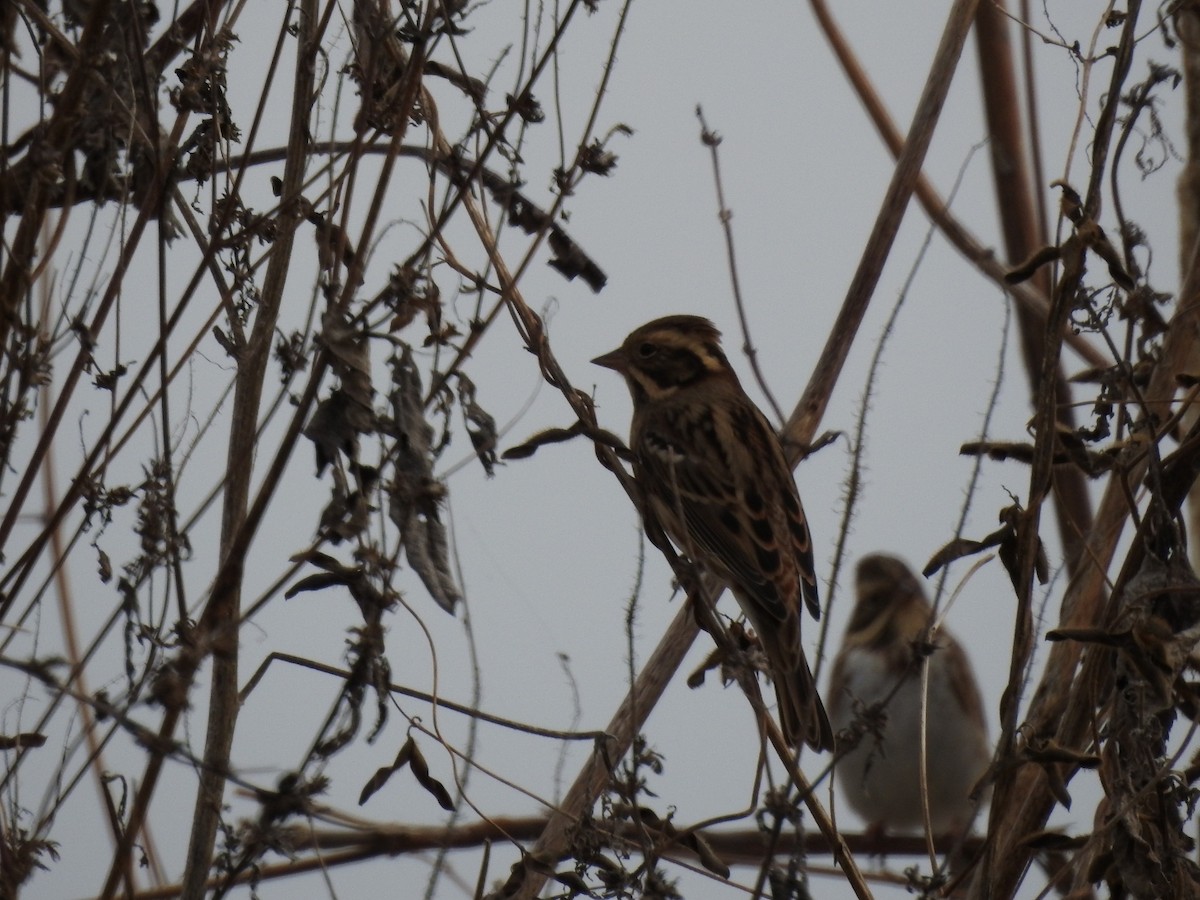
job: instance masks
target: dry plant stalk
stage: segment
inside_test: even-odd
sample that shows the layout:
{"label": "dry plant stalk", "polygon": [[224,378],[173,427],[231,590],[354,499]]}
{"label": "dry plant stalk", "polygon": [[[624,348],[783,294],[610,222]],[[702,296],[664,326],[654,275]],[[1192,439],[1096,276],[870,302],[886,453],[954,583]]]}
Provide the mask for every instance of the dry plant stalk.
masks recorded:
{"label": "dry plant stalk", "polygon": [[[621,11],[591,105],[542,202],[520,152],[547,115],[559,45],[599,4],[565,1],[558,17],[524,23],[516,83],[501,91],[471,25],[487,9],[446,0],[284,4],[271,12],[272,34],[244,34],[251,5],[195,0],[168,23],[147,0],[11,0],[0,15],[5,104],[0,207],[6,217],[0,271],[0,515],[0,663],[27,700],[35,681],[51,695],[35,719],[0,735],[0,896],[16,896],[57,860],[56,823],[90,778],[100,790],[112,854],[84,890],[103,896],[222,896],[236,885],[426,850],[507,841],[521,860],[498,896],[535,897],[552,878],[566,895],[670,895],[669,865],[686,858],[724,879],[735,862],[798,892],[817,854],[833,857],[827,875],[871,896],[854,855],[880,845],[838,831],[801,772],[791,772],[822,837],[788,842],[800,803],[788,792],[755,794],[772,838],[678,826],[643,782],[662,762],[641,731],[704,622],[723,650],[735,643],[703,603],[681,609],[612,716],[606,735],[541,732],[548,740],[598,742],[549,816],[517,819],[474,808],[465,780],[491,760],[441,727],[437,710],[474,711],[443,699],[436,677],[421,695],[433,719],[407,722],[394,759],[357,784],[360,802],[403,778],[464,820],[426,830],[355,821],[333,836],[314,823],[340,815],[322,801],[337,761],[387,733],[403,688],[391,676],[394,631],[408,627],[438,651],[426,618],[460,610],[468,598],[450,551],[447,452],[462,447],[489,477],[498,463],[499,430],[488,409],[500,387],[479,377],[473,357],[506,317],[540,377],[560,394],[565,424],[517,448],[526,457],[545,445],[583,436],[631,499],[637,497],[618,445],[557,359],[543,317],[526,302],[522,282],[541,264],[598,293],[606,268],[571,232],[567,202],[583,182],[612,172],[617,124],[604,135],[600,111],[626,21]],[[1023,281],[1013,284],[1034,405],[1033,437],[975,444],[970,451],[1028,463],[1030,488],[986,541],[956,541],[943,559],[995,545],[1014,582],[1012,646],[988,831],[965,878],[974,897],[1010,897],[1028,882],[1031,858],[1047,860],[1055,883],[1082,896],[1096,883],[1141,896],[1194,894],[1199,879],[1185,825],[1195,796],[1192,734],[1179,726],[1200,708],[1189,673],[1200,628],[1200,587],[1187,559],[1181,507],[1200,470],[1200,437],[1190,415],[1200,280],[1192,176],[1184,177],[1183,285],[1170,316],[1138,264],[1142,237],[1121,211],[1118,161],[1171,76],[1142,62],[1147,19],[1138,2],[1100,23],[1117,36],[1105,100],[1087,134],[1089,172],[1061,185],[1061,227],[1051,239],[1037,213],[1036,128],[1021,124],[1010,34],[1028,38],[1001,3],[955,2],[908,137],[901,138],[821,1],[812,4],[898,164],[838,318],[784,432],[794,458],[813,441],[912,196],[994,284],[1009,270],[949,211],[921,169],[971,23],[977,28],[1007,256]],[[354,600],[343,669],[311,667],[335,686],[331,709],[274,784],[239,769],[235,738],[251,685],[239,685],[244,630],[301,594]],[[1037,641],[1033,613],[1046,501],[1054,502],[1067,573],[1050,651],[1035,686],[1024,683]],[[305,487],[323,500],[285,566],[259,580],[276,512]],[[1097,766],[1104,793],[1090,834],[1047,836],[1048,816],[1069,801],[1073,774]],[[189,825],[186,863],[159,855],[152,814],[171,803]],[[1077,425],[1064,378],[1064,347],[1089,363],[1095,391]],[[1197,9],[1178,3],[1173,18],[1193,104]],[[258,102],[250,108],[229,87],[246,55],[261,63]],[[193,397],[187,377],[209,355],[227,372],[224,388]],[[95,570],[105,614],[82,616],[72,586]],[[667,549],[678,578],[698,599],[713,589]],[[1071,51],[1092,79],[1109,53]],[[44,639],[52,596],[68,633]],[[397,586],[403,572],[417,576],[423,607]],[[198,751],[183,727],[190,707],[205,737]],[[276,97],[286,95],[288,124],[271,135]],[[1101,477],[1106,487],[1093,517],[1086,484]],[[893,839],[890,853],[922,853],[924,842]],[[171,796],[178,771],[189,776],[187,803]],[[1123,561],[1115,553],[1126,522],[1135,536]],[[535,728],[475,712],[479,719],[515,731]],[[317,480],[295,485],[312,451]],[[1118,229],[1100,229],[1103,206],[1113,207]],[[745,679],[750,704],[765,718],[753,679]],[[196,464],[204,455],[225,461],[219,474]],[[920,887],[932,895],[951,888],[933,878]],[[793,762],[771,726],[775,755]],[[216,502],[220,526],[204,522]]]}

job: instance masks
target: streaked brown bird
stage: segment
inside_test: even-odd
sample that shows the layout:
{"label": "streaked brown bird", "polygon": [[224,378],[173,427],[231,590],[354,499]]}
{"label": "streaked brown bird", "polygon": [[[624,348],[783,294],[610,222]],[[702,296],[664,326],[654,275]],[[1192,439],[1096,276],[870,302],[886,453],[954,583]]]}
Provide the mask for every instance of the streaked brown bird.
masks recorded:
{"label": "streaked brown bird", "polygon": [[643,505],[684,553],[726,582],[758,635],[775,685],[783,733],[793,746],[803,741],[815,749],[833,749],[833,734],[801,645],[800,608],[802,599],[814,619],[820,612],[810,533],[792,473],[775,430],[745,392],[720,346],[720,333],[709,319],[677,314],[653,321],[633,331],[619,348],[592,361],[623,374],[634,401],[630,443],[634,458],[634,473],[643,496]]}
{"label": "streaked brown bird", "polygon": [[[868,731],[857,746],[837,762],[837,775],[844,797],[874,832],[908,832],[924,830],[919,778],[922,689],[920,666],[914,663],[914,644],[932,622],[932,608],[917,577],[901,559],[885,554],[870,554],[859,561],[856,578],[857,600],[832,672],[829,699],[833,723],[839,733],[849,728],[863,710],[886,699],[885,718],[877,734]],[[990,762],[991,750],[980,692],[966,652],[943,627],[935,636],[934,647],[925,664],[929,667],[926,727],[926,768],[931,826],[935,836],[958,834],[970,823],[972,808],[969,795]]]}

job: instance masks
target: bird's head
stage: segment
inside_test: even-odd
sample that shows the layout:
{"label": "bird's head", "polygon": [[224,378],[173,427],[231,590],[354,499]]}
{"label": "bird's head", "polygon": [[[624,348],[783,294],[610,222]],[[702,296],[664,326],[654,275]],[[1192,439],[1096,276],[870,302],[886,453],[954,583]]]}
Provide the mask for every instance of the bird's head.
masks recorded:
{"label": "bird's head", "polygon": [[863,556],[858,565],[856,575],[856,602],[847,631],[846,643],[858,646],[878,646],[912,641],[929,623],[931,608],[920,582],[907,564],[897,557],[879,553]]}
{"label": "bird's head", "polygon": [[655,400],[667,398],[682,389],[714,379],[736,378],[720,346],[720,333],[709,319],[688,315],[674,315],[655,320],[638,328],[628,335],[620,347],[592,360],[595,364],[615,370],[625,377],[635,400]]}

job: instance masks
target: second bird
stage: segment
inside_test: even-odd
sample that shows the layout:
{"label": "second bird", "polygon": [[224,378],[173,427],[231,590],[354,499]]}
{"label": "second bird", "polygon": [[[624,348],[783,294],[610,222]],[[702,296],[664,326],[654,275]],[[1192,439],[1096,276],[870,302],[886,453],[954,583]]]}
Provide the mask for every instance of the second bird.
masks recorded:
{"label": "second bird", "polygon": [[745,392],[720,346],[720,333],[709,319],[677,314],[653,321],[633,331],[619,348],[592,361],[623,374],[634,401],[630,443],[643,504],[683,552],[726,582],[758,635],[776,688],[783,733],[794,746],[803,741],[815,749],[833,749],[833,735],[800,642],[800,609],[802,601],[815,619],[820,615],[811,537],[792,473],[775,430]]}
{"label": "second bird", "polygon": [[[863,734],[859,743],[838,762],[836,775],[848,802],[874,832],[909,832],[923,830],[923,809],[919,777],[923,695],[920,667],[914,660],[914,644],[931,624],[933,612],[918,578],[898,557],[873,553],[860,559],[856,579],[857,601],[832,672],[829,697],[831,711],[839,733],[848,728],[874,704],[884,704],[885,721],[876,721],[876,728]],[[968,825],[975,809],[969,794],[990,763],[991,749],[980,691],[963,647],[943,628],[925,662],[929,669],[924,721],[926,745],[928,805],[934,835],[958,834]]]}

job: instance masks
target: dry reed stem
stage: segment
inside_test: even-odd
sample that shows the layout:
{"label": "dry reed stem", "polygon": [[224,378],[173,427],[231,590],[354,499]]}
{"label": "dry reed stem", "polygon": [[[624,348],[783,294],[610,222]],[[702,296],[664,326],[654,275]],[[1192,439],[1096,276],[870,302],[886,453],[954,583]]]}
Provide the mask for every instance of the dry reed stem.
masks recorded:
{"label": "dry reed stem", "polygon": [[[1032,645],[1030,608],[1040,506],[1050,482],[1054,441],[1055,399],[1048,380],[1036,418],[1035,458],[1031,470],[1029,499],[1020,534],[1018,614],[1009,684],[1002,705],[1002,728],[988,836],[979,873],[972,886],[971,897],[1010,897],[1022,880],[1031,853],[1024,838],[1042,828],[1055,802],[1044,771],[1038,766],[1020,762],[1017,752],[1017,693]],[[1081,649],[1068,641],[1052,647],[1044,674],[1026,716],[1025,730],[1032,737],[1054,736],[1065,748],[1082,749],[1088,739],[1094,713],[1092,698],[1112,672],[1102,666],[1107,654],[1090,654],[1083,671],[1075,672]],[[1098,626],[1111,620],[1113,612],[1103,598],[1107,572],[1123,525],[1130,514],[1127,485],[1137,484],[1145,470],[1145,457],[1128,471],[1117,470],[1110,479],[1093,526],[1085,542],[1084,557],[1089,564],[1070,582],[1059,619],[1062,627]],[[1096,211],[1119,98],[1131,64],[1140,3],[1130,3],[1106,102],[1096,125],[1092,168],[1082,221]],[[1192,341],[1180,324],[1186,314],[1186,298],[1196,292],[1194,265],[1166,337],[1163,358],[1154,370],[1146,396],[1152,404],[1173,397],[1178,364]],[[1064,256],[1064,269],[1055,300],[1063,318],[1082,278],[1084,261],[1077,243]],[[1043,377],[1049,378],[1057,364],[1057,333],[1051,325],[1047,331],[1047,351],[1043,364]]]}
{"label": "dry reed stem", "polygon": [[[213,654],[204,760],[200,773],[182,885],[184,900],[202,900],[212,860],[214,844],[223,806],[223,798],[238,709],[238,665],[242,584],[240,579],[226,583],[226,590],[211,595],[201,618],[201,643],[212,642],[221,649]],[[262,390],[290,266],[298,219],[292,219],[279,233],[267,266],[259,306],[237,369],[228,446],[220,541],[220,557],[228,564],[236,537],[245,523],[253,467],[243,463],[254,458]],[[297,10],[298,45],[291,96],[293,102],[281,194],[285,210],[300,192],[309,155],[309,129],[319,35],[316,0],[302,0]],[[413,92],[411,88],[405,99],[411,104]],[[248,553],[248,543],[238,550]]]}
{"label": "dry reed stem", "polygon": [[[1034,195],[1042,187],[1032,184],[1025,149],[1028,145],[1022,124],[1008,21],[1002,0],[991,0],[980,5],[975,27],[996,194],[1008,264],[1018,265],[1047,243],[1038,219]],[[1052,486],[1057,523],[1068,571],[1075,573],[1083,563],[1081,556],[1082,539],[1092,525],[1092,512],[1085,474],[1076,467],[1058,467],[1054,472]],[[1017,303],[1017,319],[1023,360],[1029,377],[1031,405],[1035,405],[1043,385],[1039,367],[1045,353],[1044,324],[1046,320],[1024,304]],[[1063,427],[1073,430],[1076,424],[1071,392],[1060,361],[1053,374],[1058,421]],[[1043,297],[1049,293],[1050,281],[1048,268],[1041,268],[1030,281]],[[1064,335],[1074,332],[1065,321],[1061,330]]]}
{"label": "dry reed stem", "polygon": [[[1044,321],[1049,312],[1049,301],[1045,292],[1030,284],[1009,285],[1005,280],[1010,268],[997,259],[993,249],[983,244],[950,210],[947,203],[922,173],[917,179],[915,193],[926,213],[955,248],[985,276],[1004,291],[1011,294],[1020,306],[1029,310]],[[890,152],[898,158],[904,146],[904,139],[832,15],[825,0],[810,0],[810,5],[845,74]],[[1063,337],[1077,355],[1091,367],[1107,368],[1113,361],[1082,335],[1069,330]]]}

